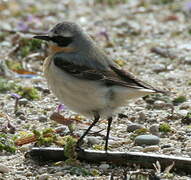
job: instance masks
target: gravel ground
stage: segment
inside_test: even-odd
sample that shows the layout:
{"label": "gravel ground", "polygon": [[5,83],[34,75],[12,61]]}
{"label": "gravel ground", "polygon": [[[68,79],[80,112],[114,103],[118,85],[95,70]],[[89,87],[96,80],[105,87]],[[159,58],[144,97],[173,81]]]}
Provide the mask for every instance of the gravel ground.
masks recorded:
{"label": "gravel ground", "polygon": [[[0,94],[0,113],[9,115],[10,123],[16,128],[15,135],[28,133],[34,129],[41,130],[45,128],[56,128],[61,125],[49,119],[50,115],[55,111],[59,102],[48,89],[42,71],[42,59],[47,55],[41,52],[47,47],[43,44],[40,50],[32,50],[26,53],[24,58],[20,53],[21,49],[17,50],[17,45],[25,48],[26,44],[19,43],[21,38],[30,38],[33,31],[45,31],[60,21],[69,20],[81,24],[109,55],[118,63],[141,79],[157,87],[171,91],[170,95],[153,96],[139,99],[130,103],[120,111],[112,125],[111,136],[109,143],[111,151],[130,151],[154,153],[187,157],[191,157],[191,116],[188,112],[191,112],[191,57],[190,52],[191,28],[190,24],[191,12],[191,2],[183,0],[166,1],[146,0],[130,0],[126,2],[111,4],[90,1],[46,0],[37,1],[33,0],[27,1],[23,0],[7,1],[0,0],[0,17],[1,21],[0,32],[0,66],[2,77],[7,79],[9,83],[14,83],[21,86],[32,86],[38,89],[40,96],[39,100],[21,99],[15,114],[15,99],[10,94],[15,92],[11,89]],[[138,166],[123,168],[110,164],[92,164],[82,163],[76,167],[67,165],[63,162],[42,164],[29,159],[25,159],[24,154],[35,144],[28,144],[17,149],[16,153],[0,152],[0,180],[42,180],[97,179],[95,180],[110,179],[113,173],[115,179],[124,179],[124,173],[130,180],[130,175],[139,170]],[[106,122],[102,121],[94,130],[104,129],[95,136],[89,135],[85,141],[85,147],[89,149],[103,147]],[[182,173],[176,174],[173,169],[169,172],[155,170],[156,175],[162,179],[187,180],[191,179],[191,175]],[[4,70],[4,61],[20,63],[27,70],[36,74],[27,78],[19,73],[8,69]],[[87,126],[84,122],[90,122],[90,120],[76,115],[65,107],[61,114],[66,117],[73,116],[84,121],[75,128],[74,133],[80,135]],[[7,134],[11,134],[10,127],[6,127],[7,123],[5,116],[0,115],[0,126]],[[132,175],[131,179],[149,179],[149,175],[139,173],[136,177]],[[149,141],[148,145],[144,138],[140,134],[146,134]],[[63,126],[64,133],[69,133],[68,126]],[[141,171],[149,174],[150,170],[142,169]],[[21,32],[10,32],[15,29]]]}

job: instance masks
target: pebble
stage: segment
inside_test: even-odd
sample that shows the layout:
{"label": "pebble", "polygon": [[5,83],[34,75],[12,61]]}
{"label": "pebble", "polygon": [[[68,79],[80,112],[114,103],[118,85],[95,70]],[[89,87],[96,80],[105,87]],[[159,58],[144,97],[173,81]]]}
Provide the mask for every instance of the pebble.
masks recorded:
{"label": "pebble", "polygon": [[147,117],[146,116],[143,112],[140,112],[139,115],[139,120],[142,121],[146,121]]}
{"label": "pebble", "polygon": [[110,167],[109,164],[102,164],[98,167],[101,169],[105,171],[106,170]]}
{"label": "pebble", "polygon": [[186,149],[187,152],[191,152],[191,147],[187,148]]}
{"label": "pebble", "polygon": [[18,111],[14,114],[17,116],[24,115],[24,112],[22,111]]}
{"label": "pebble", "polygon": [[191,142],[189,140],[186,144],[187,149],[189,146],[191,149]]}
{"label": "pebble", "polygon": [[6,165],[0,163],[0,173],[8,173],[10,170]]}
{"label": "pebble", "polygon": [[191,66],[191,57],[186,57],[184,60],[184,61],[186,64],[190,64]]}
{"label": "pebble", "polygon": [[152,66],[152,70],[157,73],[161,72],[166,71],[166,66],[163,64],[155,64]]}
{"label": "pebble", "polygon": [[161,146],[161,149],[169,148],[172,147],[172,144],[165,144]]}
{"label": "pebble", "polygon": [[39,122],[46,122],[47,121],[47,117],[43,115],[41,116],[39,116],[38,119]]}
{"label": "pebble", "polygon": [[54,172],[54,176],[64,176],[65,174],[65,172],[62,172],[60,171],[55,173]]}
{"label": "pebble", "polygon": [[98,144],[102,141],[101,140],[99,137],[89,136],[87,138],[87,143],[91,145]]}
{"label": "pebble", "polygon": [[162,153],[163,152],[164,153],[171,152],[175,151],[175,148],[174,147],[171,147],[163,149]]}
{"label": "pebble", "polygon": [[127,132],[132,132],[138,129],[141,129],[146,128],[142,125],[137,123],[130,123],[132,124],[128,124],[127,128]]}
{"label": "pebble", "polygon": [[191,102],[185,102],[180,105],[180,109],[187,109],[191,108]]}
{"label": "pebble", "polygon": [[189,111],[184,109],[177,111],[177,114],[181,116],[186,116]]}
{"label": "pebble", "polygon": [[144,152],[148,152],[159,151],[160,147],[159,149],[159,146],[147,146],[149,147],[145,147],[142,151]]}
{"label": "pebble", "polygon": [[164,105],[167,104],[163,101],[158,100],[154,102],[154,107],[156,108],[160,108],[160,109],[166,106]]}
{"label": "pebble", "polygon": [[154,125],[150,126],[149,130],[151,134],[155,135],[159,135],[159,125],[157,124],[152,124]]}
{"label": "pebble", "polygon": [[27,105],[29,101],[25,98],[23,98],[18,101],[19,105],[27,106],[25,105]]}
{"label": "pebble", "polygon": [[138,145],[155,145],[159,144],[160,138],[154,135],[139,135],[141,136],[137,136],[135,139],[135,144]]}
{"label": "pebble", "polygon": [[19,118],[19,119],[24,120],[26,120],[26,117],[24,115],[20,115]]}
{"label": "pebble", "polygon": [[130,151],[133,152],[139,152],[143,150],[143,147],[141,146],[135,146],[131,148]]}
{"label": "pebble", "polygon": [[38,180],[48,180],[50,176],[47,174],[43,174],[38,176]]}

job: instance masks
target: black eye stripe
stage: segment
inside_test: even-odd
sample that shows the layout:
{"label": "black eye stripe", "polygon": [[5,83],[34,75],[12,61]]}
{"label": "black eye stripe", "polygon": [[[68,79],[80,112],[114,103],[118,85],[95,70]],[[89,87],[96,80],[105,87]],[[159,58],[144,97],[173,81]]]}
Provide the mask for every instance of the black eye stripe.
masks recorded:
{"label": "black eye stripe", "polygon": [[60,46],[64,46],[62,47],[67,46],[72,43],[73,39],[73,37],[67,37],[57,36],[53,36],[55,37],[51,37],[51,41],[55,42],[56,43]]}

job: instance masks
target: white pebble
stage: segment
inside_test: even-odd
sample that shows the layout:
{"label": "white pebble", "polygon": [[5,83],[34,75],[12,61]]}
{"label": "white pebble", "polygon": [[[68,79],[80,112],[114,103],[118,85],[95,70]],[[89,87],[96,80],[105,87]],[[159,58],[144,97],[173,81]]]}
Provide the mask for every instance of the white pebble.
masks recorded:
{"label": "white pebble", "polygon": [[0,173],[8,173],[10,170],[6,165],[2,164],[0,164]]}
{"label": "white pebble", "polygon": [[109,164],[102,164],[98,167],[101,169],[105,171],[106,170],[110,167]]}
{"label": "white pebble", "polygon": [[48,180],[49,179],[49,175],[47,174],[43,174],[38,176],[38,180]]}

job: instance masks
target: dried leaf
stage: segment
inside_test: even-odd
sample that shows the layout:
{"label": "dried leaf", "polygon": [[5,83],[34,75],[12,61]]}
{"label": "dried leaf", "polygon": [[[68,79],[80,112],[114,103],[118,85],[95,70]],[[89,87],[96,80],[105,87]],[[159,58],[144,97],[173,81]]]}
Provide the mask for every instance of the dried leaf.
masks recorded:
{"label": "dried leaf", "polygon": [[61,124],[69,126],[70,125],[74,122],[75,122],[75,119],[72,119],[66,118],[58,113],[56,112],[54,112],[50,117],[50,119],[55,121],[59,123],[60,124]]}

